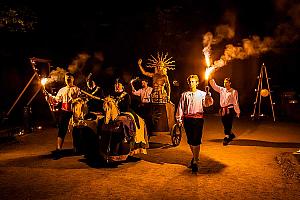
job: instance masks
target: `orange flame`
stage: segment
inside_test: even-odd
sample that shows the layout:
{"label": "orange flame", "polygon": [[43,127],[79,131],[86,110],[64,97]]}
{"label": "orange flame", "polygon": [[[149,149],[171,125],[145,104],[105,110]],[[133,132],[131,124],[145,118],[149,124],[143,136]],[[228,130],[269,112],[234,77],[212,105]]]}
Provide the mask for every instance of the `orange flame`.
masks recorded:
{"label": "orange flame", "polygon": [[41,79],[41,83],[44,87],[45,86],[48,80],[46,79],[48,78],[43,78]]}
{"label": "orange flame", "polygon": [[207,67],[209,67],[211,63],[210,60],[211,59],[207,56],[205,56],[205,59]]}
{"label": "orange flame", "polygon": [[208,80],[210,75],[214,68],[212,67],[211,66],[211,62],[210,57],[211,47],[209,46],[207,46],[203,48],[203,53],[205,57],[206,64],[207,66],[205,72],[205,80]]}
{"label": "orange flame", "polygon": [[216,68],[212,67],[207,67],[205,71],[205,80],[208,80],[210,75],[214,70]]}

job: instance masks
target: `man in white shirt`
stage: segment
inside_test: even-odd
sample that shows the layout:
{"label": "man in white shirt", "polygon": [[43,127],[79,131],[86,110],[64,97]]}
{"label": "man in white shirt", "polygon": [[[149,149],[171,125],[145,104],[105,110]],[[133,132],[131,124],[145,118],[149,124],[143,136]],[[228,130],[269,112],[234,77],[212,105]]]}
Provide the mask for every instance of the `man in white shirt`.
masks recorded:
{"label": "man in white shirt", "polygon": [[56,96],[52,96],[48,97],[53,101],[60,102],[62,103],[62,108],[61,108],[59,117],[58,122],[58,128],[57,147],[55,151],[53,152],[54,158],[55,159],[59,159],[61,156],[61,152],[64,141],[64,139],[68,130],[69,121],[72,116],[72,101],[78,97],[80,93],[80,91],[79,87],[75,86],[74,83],[74,75],[69,72],[65,74],[65,80],[66,86],[60,89],[57,94]]}
{"label": "man in white shirt", "polygon": [[190,146],[193,156],[191,162],[192,172],[198,172],[198,167],[200,151],[200,145],[202,142],[202,133],[204,121],[203,116],[204,111],[202,107],[207,107],[213,105],[213,100],[209,93],[196,89],[199,83],[199,79],[197,75],[191,75],[187,78],[187,82],[189,86],[189,91],[183,92],[180,99],[178,106],[176,115],[176,119],[178,124],[182,124],[183,123],[187,138],[187,141]]}
{"label": "man in white shirt", "polygon": [[224,87],[218,86],[213,78],[209,82],[211,86],[216,92],[220,93],[220,107],[221,105],[220,114],[224,129],[225,137],[223,141],[223,145],[227,145],[236,137],[232,132],[232,128],[233,120],[235,115],[239,118],[240,114],[240,110],[238,100],[238,93],[236,89],[231,88],[231,82],[230,78],[225,78],[224,81]]}
{"label": "man in white shirt", "polygon": [[151,101],[151,94],[153,90],[153,88],[149,86],[148,85],[148,80],[146,79],[141,79],[142,87],[141,89],[137,90],[135,90],[133,83],[136,79],[134,79],[130,82],[132,89],[132,94],[138,96],[140,96],[140,103],[137,111],[142,117],[146,122],[148,131],[147,131],[149,135],[150,133],[150,129],[151,120],[152,122],[150,115],[149,117],[150,110],[149,110],[150,108],[148,103],[152,102]]}
{"label": "man in white shirt", "polygon": [[133,85],[133,81],[130,82],[132,89],[132,94],[137,95],[135,96],[140,96],[141,102],[142,103],[150,103],[150,98],[153,88],[148,86],[148,81],[147,79],[143,79],[141,82],[142,84],[142,88],[138,90],[135,90],[135,89]]}

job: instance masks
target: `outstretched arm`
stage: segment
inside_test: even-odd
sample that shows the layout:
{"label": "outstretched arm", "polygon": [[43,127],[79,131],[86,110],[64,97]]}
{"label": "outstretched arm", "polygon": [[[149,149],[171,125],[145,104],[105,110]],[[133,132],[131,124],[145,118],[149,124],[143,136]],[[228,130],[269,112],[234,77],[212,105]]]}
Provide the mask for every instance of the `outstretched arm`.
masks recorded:
{"label": "outstretched arm", "polygon": [[210,79],[209,82],[211,86],[215,91],[220,93],[221,87],[217,85],[214,79]]}
{"label": "outstretched arm", "polygon": [[135,96],[140,96],[141,94],[140,95],[140,90],[136,91],[136,89],[135,89],[133,84],[133,80],[130,81],[130,82],[132,90],[132,94],[137,95]]}
{"label": "outstretched arm", "polygon": [[145,71],[141,64],[142,63],[142,59],[139,59],[138,64],[139,67],[143,75],[147,76],[152,78],[154,75],[154,73],[152,73]]}

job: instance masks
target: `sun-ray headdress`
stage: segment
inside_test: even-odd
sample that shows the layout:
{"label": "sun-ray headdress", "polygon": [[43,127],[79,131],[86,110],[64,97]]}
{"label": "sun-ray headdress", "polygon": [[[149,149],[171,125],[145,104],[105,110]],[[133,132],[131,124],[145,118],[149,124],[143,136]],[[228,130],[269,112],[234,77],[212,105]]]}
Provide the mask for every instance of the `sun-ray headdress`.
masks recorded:
{"label": "sun-ray headdress", "polygon": [[157,68],[155,67],[161,66],[169,70],[175,70],[175,64],[171,64],[174,63],[175,63],[175,61],[171,61],[172,57],[168,58],[167,59],[168,53],[165,54],[165,56],[162,52],[160,56],[159,52],[158,51],[157,56],[157,58],[155,58],[155,57],[151,55],[151,58],[148,59],[149,62],[148,62],[146,67],[153,68]]}

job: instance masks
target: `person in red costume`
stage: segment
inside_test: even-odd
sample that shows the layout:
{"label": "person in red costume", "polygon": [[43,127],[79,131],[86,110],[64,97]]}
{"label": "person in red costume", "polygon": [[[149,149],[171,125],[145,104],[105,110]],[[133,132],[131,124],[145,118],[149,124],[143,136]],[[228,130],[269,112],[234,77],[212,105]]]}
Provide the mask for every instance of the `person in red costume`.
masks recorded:
{"label": "person in red costume", "polygon": [[61,156],[61,152],[66,134],[67,133],[70,119],[72,116],[72,101],[77,98],[80,94],[80,88],[74,85],[74,76],[73,74],[69,72],[65,74],[65,80],[66,86],[60,89],[57,94],[56,96],[50,96],[49,98],[53,101],[61,102],[62,107],[61,108],[59,115],[58,124],[58,130],[57,145],[56,149],[53,153],[54,157],[54,159],[59,159]]}

